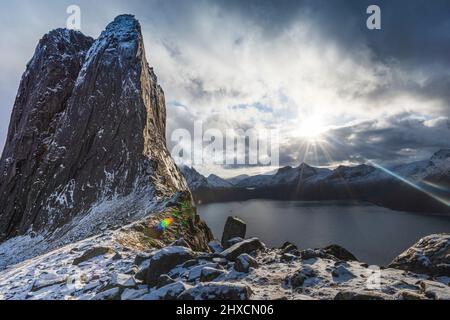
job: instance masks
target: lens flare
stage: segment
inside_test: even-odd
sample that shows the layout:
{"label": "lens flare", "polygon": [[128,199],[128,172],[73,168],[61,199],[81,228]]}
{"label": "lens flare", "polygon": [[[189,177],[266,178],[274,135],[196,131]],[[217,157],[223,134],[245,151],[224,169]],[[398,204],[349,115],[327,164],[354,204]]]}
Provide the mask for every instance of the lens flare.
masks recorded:
{"label": "lens flare", "polygon": [[174,220],[173,218],[166,218],[159,223],[158,228],[157,226],[158,231],[162,232],[164,231],[173,224]]}

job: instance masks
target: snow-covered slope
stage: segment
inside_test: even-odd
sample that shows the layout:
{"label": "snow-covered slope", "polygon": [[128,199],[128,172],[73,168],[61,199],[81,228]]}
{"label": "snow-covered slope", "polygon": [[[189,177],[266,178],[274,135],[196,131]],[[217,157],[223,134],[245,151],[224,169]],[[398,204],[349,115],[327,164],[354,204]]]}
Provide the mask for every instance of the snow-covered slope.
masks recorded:
{"label": "snow-covered slope", "polygon": [[438,176],[445,176],[450,179],[450,149],[442,149],[435,153],[429,160],[425,160],[397,166],[398,167],[393,168],[393,171],[403,177],[416,181],[420,181],[424,180],[429,177]]}

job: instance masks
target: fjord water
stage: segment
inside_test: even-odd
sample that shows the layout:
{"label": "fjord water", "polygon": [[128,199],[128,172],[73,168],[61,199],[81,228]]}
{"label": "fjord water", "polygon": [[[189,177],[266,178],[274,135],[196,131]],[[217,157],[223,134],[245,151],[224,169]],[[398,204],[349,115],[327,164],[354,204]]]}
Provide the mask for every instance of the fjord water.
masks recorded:
{"label": "fjord water", "polygon": [[206,204],[198,207],[199,214],[210,227],[215,237],[220,240],[225,222],[228,216],[238,216],[247,223],[247,237],[257,236],[270,247],[280,247],[286,240],[296,244],[301,248],[320,248],[332,244],[341,245],[353,253],[359,260],[370,264],[385,265],[391,262],[393,258],[418,241],[421,237],[435,233],[450,232],[450,217],[415,213],[399,212],[365,203],[339,202],[276,201],[268,200],[249,200],[251,201]]}

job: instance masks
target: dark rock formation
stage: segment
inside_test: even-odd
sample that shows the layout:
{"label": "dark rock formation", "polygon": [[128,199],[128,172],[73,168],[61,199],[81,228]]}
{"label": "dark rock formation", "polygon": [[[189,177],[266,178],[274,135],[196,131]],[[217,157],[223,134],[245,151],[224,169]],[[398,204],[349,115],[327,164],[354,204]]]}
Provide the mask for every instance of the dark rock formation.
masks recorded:
{"label": "dark rock formation", "polygon": [[202,283],[183,292],[178,298],[180,300],[248,300],[251,296],[253,294],[251,289],[249,286],[242,284],[215,282],[217,283],[210,283],[204,284]]}
{"label": "dark rock formation", "polygon": [[237,257],[235,263],[234,267],[236,271],[245,273],[248,272],[251,267],[253,268],[257,268],[258,267],[258,263],[254,258],[247,254],[241,254],[241,255]]}
{"label": "dark rock formation", "polygon": [[358,259],[350,252],[344,248],[338,245],[331,245],[326,247],[322,250],[325,254],[329,254],[339,259],[345,261],[358,261]]}
{"label": "dark rock formation", "polygon": [[95,247],[88,250],[78,257],[73,261],[73,265],[78,265],[84,262],[99,256],[108,255],[114,255],[115,253],[113,249],[108,247]]}
{"label": "dark rock formation", "polygon": [[387,300],[388,296],[382,294],[382,293],[367,291],[342,291],[337,293],[334,299],[335,300],[366,300],[364,301],[371,300]]}
{"label": "dark rock formation", "polygon": [[231,239],[238,237],[244,239],[246,234],[246,225],[243,221],[236,217],[228,217],[224,229],[221,243],[224,248],[228,248],[229,246],[227,242]]}
{"label": "dark rock formation", "polygon": [[168,273],[172,268],[196,257],[195,253],[190,249],[183,247],[167,247],[155,253],[150,260],[149,266],[146,271],[145,278],[145,283],[149,285],[157,285],[159,277],[164,274]]}
{"label": "dark rock formation", "polygon": [[[135,194],[145,199],[142,208],[153,208],[180,192],[188,192],[186,184],[167,151],[165,141],[165,126],[166,116],[164,94],[153,71],[147,64],[140,24],[132,16],[124,15],[116,18],[95,42],[78,32],[59,29],[51,32],[42,39],[22,79],[14,107],[7,140],[0,164],[1,179],[0,186],[0,241],[32,230],[36,232],[54,231],[77,217],[88,214],[93,206]],[[102,219],[90,219],[89,228],[93,228]],[[137,212],[122,212],[123,217]]]}
{"label": "dark rock formation", "polygon": [[255,251],[259,250],[263,250],[265,249],[265,245],[257,238],[250,238],[252,239],[245,240],[236,244],[222,252],[220,254],[230,261],[234,261],[240,255],[245,253],[249,254]]}
{"label": "dark rock formation", "polygon": [[392,268],[400,269],[418,273],[430,274],[436,276],[450,276],[450,234],[438,234],[436,235],[431,235],[421,239],[420,241],[393,260],[389,267]]}

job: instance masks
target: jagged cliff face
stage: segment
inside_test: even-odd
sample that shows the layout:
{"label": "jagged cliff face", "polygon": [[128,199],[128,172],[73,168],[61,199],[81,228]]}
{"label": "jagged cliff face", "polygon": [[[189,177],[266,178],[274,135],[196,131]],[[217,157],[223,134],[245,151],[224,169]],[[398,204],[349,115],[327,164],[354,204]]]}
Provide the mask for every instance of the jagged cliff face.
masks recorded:
{"label": "jagged cliff face", "polygon": [[[166,116],[164,94],[146,60],[140,25],[131,15],[118,16],[95,41],[78,32],[59,29],[51,32],[41,40],[22,80],[14,107],[7,141],[0,164],[2,177],[0,184],[0,240],[23,234],[30,230],[38,232],[52,231],[81,216],[89,214],[92,207],[135,194],[139,195],[142,210],[157,206],[178,193],[188,192],[186,184],[172,160],[165,144],[165,126]],[[90,219],[89,224],[102,223],[94,219]],[[135,212],[126,212],[127,217],[132,216]]]}

